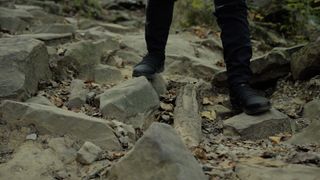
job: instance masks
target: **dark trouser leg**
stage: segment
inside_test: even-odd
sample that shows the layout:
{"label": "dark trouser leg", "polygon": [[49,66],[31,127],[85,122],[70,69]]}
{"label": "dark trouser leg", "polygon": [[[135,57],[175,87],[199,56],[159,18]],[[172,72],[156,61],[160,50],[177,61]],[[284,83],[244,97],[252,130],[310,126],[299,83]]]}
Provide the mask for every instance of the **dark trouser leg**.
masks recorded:
{"label": "dark trouser leg", "polygon": [[146,40],[148,53],[150,54],[154,54],[164,56],[165,52],[165,49],[172,20],[174,4],[174,0],[148,0],[146,14],[145,38]]}
{"label": "dark trouser leg", "polygon": [[149,79],[153,79],[156,73],[160,73],[164,70],[165,52],[168,36],[172,20],[174,4],[174,0],[148,0],[146,14],[145,37],[148,53],[145,57],[143,57],[142,61],[135,66],[133,70],[133,77],[145,76]]}
{"label": "dark trouser leg", "polygon": [[252,73],[250,67],[250,60],[252,56],[252,50],[250,40],[250,35],[247,18],[247,6],[245,0],[215,0],[216,12],[215,14],[217,18],[218,23],[222,31],[221,36],[222,41],[224,49],[224,55],[225,61],[227,68],[228,80],[230,87],[238,85],[242,83],[246,83],[250,80]]}

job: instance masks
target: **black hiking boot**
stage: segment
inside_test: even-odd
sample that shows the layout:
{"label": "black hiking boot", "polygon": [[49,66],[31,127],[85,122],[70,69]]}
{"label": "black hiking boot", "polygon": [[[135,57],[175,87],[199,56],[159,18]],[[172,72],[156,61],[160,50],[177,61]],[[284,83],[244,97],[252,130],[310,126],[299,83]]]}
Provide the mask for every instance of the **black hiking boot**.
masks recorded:
{"label": "black hiking boot", "polygon": [[244,83],[230,89],[230,101],[234,109],[238,112],[244,111],[246,114],[251,115],[256,115],[261,114],[270,110],[271,106],[271,105],[270,101],[266,98],[258,94],[256,90],[252,89],[249,85]]}
{"label": "black hiking boot", "polygon": [[153,79],[153,78],[156,73],[160,73],[164,71],[164,62],[165,56],[163,55],[153,55],[147,54],[144,58],[143,56],[143,60],[134,67],[132,76],[135,77],[145,76],[146,78],[150,80]]}

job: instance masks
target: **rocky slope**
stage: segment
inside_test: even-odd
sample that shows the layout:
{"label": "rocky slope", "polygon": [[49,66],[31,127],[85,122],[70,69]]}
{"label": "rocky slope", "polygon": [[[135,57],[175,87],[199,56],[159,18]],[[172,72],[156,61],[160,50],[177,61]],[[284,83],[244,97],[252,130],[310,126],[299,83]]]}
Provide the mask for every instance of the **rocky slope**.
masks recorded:
{"label": "rocky slope", "polygon": [[260,41],[254,41],[254,57],[251,64],[254,74],[253,84],[272,100],[273,106],[271,111],[259,116],[250,116],[233,112],[228,101],[228,94],[225,84],[226,79],[222,48],[218,33],[201,27],[196,27],[171,34],[168,44],[166,70],[151,82],[143,77],[132,79],[131,74],[133,65],[137,63],[145,53],[143,26],[144,15],[140,8],[144,6],[142,1],[101,1],[104,8],[101,20],[88,19],[82,15],[66,14],[65,4],[57,1],[0,1],[0,179],[95,179],[124,180],[177,179],[182,180],[249,179],[316,179],[320,177],[320,58],[319,41],[285,47],[276,47],[271,51],[265,51]]}

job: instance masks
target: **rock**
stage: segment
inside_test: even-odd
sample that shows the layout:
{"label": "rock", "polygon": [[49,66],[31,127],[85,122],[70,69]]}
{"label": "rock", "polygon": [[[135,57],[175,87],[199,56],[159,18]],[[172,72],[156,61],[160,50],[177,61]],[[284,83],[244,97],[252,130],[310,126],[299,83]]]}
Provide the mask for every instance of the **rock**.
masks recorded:
{"label": "rock", "polygon": [[155,75],[153,79],[152,78],[151,83],[153,87],[158,94],[159,96],[164,95],[167,91],[167,84],[165,80],[162,75],[158,74],[156,75]]}
{"label": "rock", "polygon": [[75,143],[75,142],[69,138],[67,137],[60,137],[56,138],[53,138],[48,140],[48,147],[54,151],[61,161],[67,164],[74,162],[76,158],[77,152],[75,148],[74,149]]}
{"label": "rock", "polygon": [[320,99],[316,99],[312,101],[311,101],[304,106],[303,116],[310,119],[310,120],[314,120],[315,119],[320,118]]}
{"label": "rock", "polygon": [[26,140],[34,140],[34,142],[37,138],[37,134],[33,133],[34,134],[30,134],[26,136]]}
{"label": "rock", "polygon": [[49,65],[49,59],[47,50],[44,44],[40,41],[28,38],[0,38],[0,43],[0,99],[7,98],[25,99],[35,93],[38,89],[38,83],[42,80],[48,80],[51,76]]}
{"label": "rock", "polygon": [[106,179],[121,180],[148,180],[152,179],[171,180],[173,179],[178,180],[203,180],[207,179],[203,173],[199,165],[191,153],[186,148],[177,134],[171,126],[165,124],[153,123],[145,133],[143,137],[138,141],[133,149],[116,164],[112,167],[107,175]]}
{"label": "rock", "polygon": [[82,140],[86,141],[90,141],[94,143],[107,150],[117,150],[121,149],[120,145],[116,137],[113,132],[112,128],[103,120],[87,116],[86,115],[72,112],[53,107],[30,103],[23,103],[12,101],[6,100],[1,104],[0,108],[0,112],[3,121],[7,122],[11,126],[28,126],[32,124],[36,127],[37,131],[41,134],[47,134],[70,135]]}
{"label": "rock", "polygon": [[317,179],[320,175],[320,173],[319,168],[307,166],[299,165],[293,165],[289,164],[283,167],[266,167],[259,165],[249,165],[241,164],[236,166],[236,173],[238,178],[239,176],[239,179],[254,180],[258,179],[261,180],[271,180],[275,179],[288,180],[298,179],[311,180]]}
{"label": "rock", "polygon": [[101,148],[90,142],[85,142],[81,148],[77,153],[77,161],[83,164],[88,165],[92,163],[96,160],[97,160],[99,156],[102,152]]}
{"label": "rock", "polygon": [[47,1],[33,0],[28,0],[27,3],[28,4],[41,7],[48,12],[54,14],[62,14],[62,7],[61,5],[56,3],[53,1],[49,1],[45,0]]}
{"label": "rock", "polygon": [[119,37],[120,35],[116,33],[111,32],[104,29],[103,27],[99,26],[97,27],[93,27],[86,30],[78,30],[77,33],[81,36],[82,36],[86,39],[100,40],[103,39],[114,39]]}
{"label": "rock", "polygon": [[291,129],[292,123],[289,117],[282,113],[272,108],[270,111],[261,115],[255,116],[250,116],[243,113],[239,115],[233,117],[224,121],[224,133],[228,135],[230,133],[233,135],[240,135],[244,139],[249,139],[253,140],[265,138],[279,133],[292,132],[292,127]]}
{"label": "rock", "polygon": [[66,50],[66,51],[63,56],[59,61],[60,64],[70,64],[70,66],[74,66],[75,69],[81,73],[85,73],[92,69],[97,65],[100,64],[101,58],[104,52],[108,50],[114,50],[119,48],[119,47],[118,43],[112,40],[106,39],[108,40],[90,41],[81,41],[64,45],[62,48]]}
{"label": "rock", "polygon": [[74,34],[76,32],[76,28],[72,25],[70,24],[57,23],[53,24],[44,24],[30,28],[32,32],[37,34],[40,33],[58,34]]}
{"label": "rock", "polygon": [[49,99],[41,95],[39,95],[34,97],[33,97],[27,100],[26,102],[30,103],[34,103],[44,105],[51,106],[55,106]]}
{"label": "rock", "polygon": [[[38,144],[31,142],[26,142],[16,150],[12,159],[8,163],[0,164],[0,169],[1,179],[19,179],[48,180],[52,179],[52,176],[47,176],[48,172],[52,172],[60,170],[65,168],[63,164],[55,154],[49,149],[42,149],[40,144]],[[75,178],[74,176],[71,177]]]}
{"label": "rock", "polygon": [[70,92],[68,104],[67,107],[71,109],[76,108],[81,108],[86,102],[86,97],[89,92],[89,91],[87,88],[86,90],[85,83],[81,80],[76,79],[72,81],[70,87]]}
{"label": "rock", "polygon": [[320,118],[313,120],[309,126],[301,131],[301,132],[296,134],[292,136],[292,138],[287,141],[287,143],[300,145],[311,144],[320,144],[320,130],[319,132],[320,126]]}
{"label": "rock", "polygon": [[98,96],[100,100],[100,109],[104,117],[110,119],[115,119],[125,123],[133,125],[135,127],[141,127],[144,123],[144,118],[151,112],[155,110],[159,107],[159,99],[157,94],[151,85],[145,77],[139,77],[124,82],[108,90],[104,93]]}
{"label": "rock", "polygon": [[178,96],[176,100],[176,106],[174,112],[174,127],[179,135],[181,136],[185,144],[189,147],[194,147],[198,146],[201,140],[201,122],[202,122],[201,118],[199,114],[199,110],[197,98],[197,85],[189,84],[186,85],[180,89]]}
{"label": "rock", "polygon": [[133,31],[133,29],[132,28],[123,26],[118,24],[106,23],[98,23],[99,26],[103,27],[109,31],[111,32],[118,33],[127,33],[131,31]]}
{"label": "rock", "polygon": [[79,78],[93,81],[100,84],[104,84],[117,83],[123,79],[121,72],[119,69],[108,65],[99,64],[95,66],[93,67],[95,68],[82,68],[82,72],[79,76]]}
{"label": "rock", "polygon": [[210,111],[214,111],[216,113],[217,117],[219,117],[221,119],[225,119],[226,117],[230,117],[232,114],[233,116],[233,114],[232,110],[231,110],[226,107],[222,105],[216,105],[212,106],[209,106],[204,108]]}
{"label": "rock", "polygon": [[[298,45],[293,47],[287,48],[275,48],[270,52],[265,55],[252,59],[251,62],[250,66],[252,70],[253,74],[253,77],[251,83],[256,84],[261,84],[267,82],[274,81],[282,77],[287,75],[290,71],[290,67],[291,55],[295,52],[302,48],[305,45]],[[222,86],[227,86],[227,75],[226,70],[224,70],[214,75],[214,77],[212,81],[212,85],[215,86],[221,87]]]}
{"label": "rock", "polygon": [[146,2],[145,0],[99,0],[100,5],[103,7],[110,7],[108,8],[117,7],[125,7],[131,9],[135,6],[143,6],[147,3]]}
{"label": "rock", "polygon": [[314,42],[309,44],[305,47],[300,50],[300,51],[293,55],[293,58],[291,62],[291,71],[294,79],[304,80],[309,79],[319,74],[320,74],[320,51],[319,49],[320,41],[316,42]]}
{"label": "rock", "polygon": [[55,34],[57,33],[39,33],[37,34],[27,34],[19,35],[19,37],[31,38],[40,40],[44,42],[48,45],[52,45],[56,44],[65,43],[69,41],[73,38],[73,34],[71,33]]}
{"label": "rock", "polygon": [[31,20],[33,19],[33,15],[26,11],[21,9],[12,9],[0,7],[0,30],[10,32],[8,33],[14,34],[25,31],[27,27],[28,27]]}

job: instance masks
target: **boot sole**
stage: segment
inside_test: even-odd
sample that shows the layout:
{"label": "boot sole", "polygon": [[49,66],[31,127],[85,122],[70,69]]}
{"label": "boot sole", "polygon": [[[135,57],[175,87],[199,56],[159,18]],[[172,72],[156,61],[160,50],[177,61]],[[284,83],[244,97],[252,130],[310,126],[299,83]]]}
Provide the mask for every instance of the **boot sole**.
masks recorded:
{"label": "boot sole", "polygon": [[132,76],[134,77],[138,77],[143,76],[147,78],[149,80],[153,80],[156,74],[161,73],[164,71],[164,68],[159,69],[158,71],[155,71],[157,72],[152,74],[140,72],[134,71],[133,72]]}
{"label": "boot sole", "polygon": [[270,110],[271,109],[271,105],[270,103],[260,107],[256,108],[252,108],[250,109],[242,107],[239,103],[235,103],[237,102],[233,99],[231,99],[231,104],[234,111],[238,114],[242,112],[244,112],[249,115],[258,115],[266,112]]}

